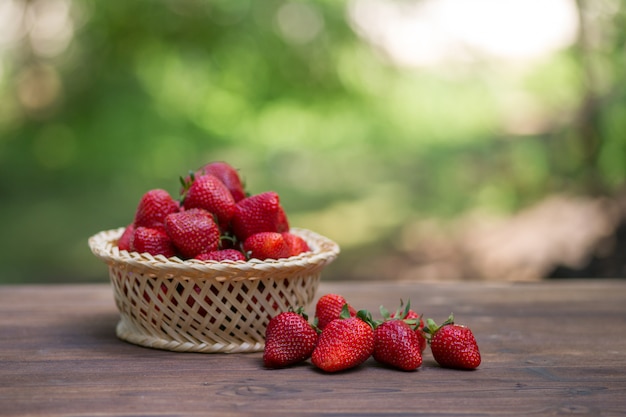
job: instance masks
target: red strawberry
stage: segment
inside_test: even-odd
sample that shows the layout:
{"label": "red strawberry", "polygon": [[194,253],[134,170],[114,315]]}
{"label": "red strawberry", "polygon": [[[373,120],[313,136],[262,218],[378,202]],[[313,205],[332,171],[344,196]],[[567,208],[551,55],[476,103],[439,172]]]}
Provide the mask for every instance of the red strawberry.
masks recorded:
{"label": "red strawberry", "polygon": [[215,176],[228,188],[236,203],[237,202],[245,198],[246,196],[242,182],[237,171],[232,166],[225,162],[211,162],[200,169],[196,172],[196,176],[208,174]]}
{"label": "red strawberry", "polygon": [[363,363],[371,356],[374,350],[374,332],[371,324],[371,320],[366,312],[361,311],[354,317],[350,316],[346,305],[342,313],[341,318],[334,320],[326,326],[319,337],[317,345],[312,353],[311,360],[314,365],[325,372],[335,372],[350,369]]}
{"label": "red strawberry", "polygon": [[131,250],[141,253],[148,253],[154,256],[158,255],[162,255],[169,258],[175,256],[175,250],[172,241],[166,232],[160,228],[137,227],[134,232],[130,240],[130,246]]}
{"label": "red strawberry", "polygon": [[324,330],[327,325],[334,320],[340,317],[344,305],[348,305],[350,316],[356,316],[356,310],[348,304],[345,298],[339,294],[324,294],[318,301],[316,305],[315,318],[316,316],[316,325],[320,330]]}
{"label": "red strawberry", "polygon": [[280,200],[278,194],[272,191],[268,191],[245,198],[237,203],[234,214],[232,218],[232,231],[239,240],[243,242],[248,237],[254,234],[262,232],[279,232],[284,231],[286,217],[280,204]]}
{"label": "red strawberry", "polygon": [[168,215],[179,211],[179,204],[172,198],[168,192],[162,189],[154,189],[145,193],[140,200],[135,215],[134,222],[136,227],[163,227],[165,219]]}
{"label": "red strawberry", "polygon": [[200,208],[206,210],[216,216],[219,225],[225,230],[234,213],[235,209],[235,201],[232,195],[226,186],[216,177],[212,175],[203,175],[205,176],[195,177],[184,195],[183,202],[184,209]]}
{"label": "red strawberry", "polygon": [[122,234],[118,240],[118,246],[119,250],[125,250],[130,251],[131,249],[130,242],[135,230],[135,226],[134,223],[132,223],[128,225],[127,226]]}
{"label": "red strawberry", "polygon": [[420,342],[416,333],[408,324],[399,319],[393,319],[384,322],[377,326],[374,332],[374,349],[373,356],[376,361],[401,370],[408,371],[414,370],[421,366],[422,359]]}
{"label": "red strawberry", "polygon": [[301,237],[292,233],[288,232],[283,232],[282,235],[284,239],[287,243],[290,248],[290,256],[295,256],[305,252],[311,251],[306,241]]}
{"label": "red strawberry", "polygon": [[251,258],[255,258],[260,260],[271,259],[278,259],[290,257],[291,249],[281,233],[273,232],[260,232],[250,236],[243,242],[243,251]]}
{"label": "red strawberry", "polygon": [[290,228],[289,222],[286,214],[283,207],[279,205],[277,213],[276,228],[277,232],[289,232]]}
{"label": "red strawberry", "polygon": [[195,256],[195,259],[205,261],[211,260],[216,261],[222,261],[226,260],[237,261],[246,261],[246,257],[242,252],[235,249],[223,249],[204,253]]}
{"label": "red strawberry", "polygon": [[439,365],[443,367],[461,369],[475,369],[481,364],[481,358],[478,346],[472,331],[467,327],[460,325],[454,323],[453,315],[451,315],[441,326],[437,326],[432,319],[428,319],[425,331],[430,337],[429,341],[432,353],[434,358]]}
{"label": "red strawberry", "polygon": [[402,302],[398,311],[390,315],[390,318],[395,318],[397,317],[405,321],[409,324],[416,334],[420,343],[420,347],[422,352],[426,349],[427,341],[424,335],[424,323],[421,315],[417,314],[414,310],[410,309],[410,301],[404,310]]}
{"label": "red strawberry", "polygon": [[192,258],[202,253],[218,250],[220,238],[220,231],[211,214],[204,210],[200,209],[192,209],[168,215],[165,220],[165,224],[166,230],[176,247],[183,257],[188,258]]}
{"label": "red strawberry", "polygon": [[263,361],[265,366],[271,368],[277,368],[289,366],[307,360],[311,355],[316,345],[319,336],[312,326],[308,323],[306,315],[303,315],[301,311],[297,312],[283,312],[272,318],[269,322],[266,330],[265,339],[265,346],[263,356]]}
{"label": "red strawberry", "polygon": [[420,344],[420,348],[422,352],[426,349],[427,341],[424,335],[424,323],[421,316],[412,310],[410,310],[408,314],[403,318],[416,321],[416,324],[412,326]]}

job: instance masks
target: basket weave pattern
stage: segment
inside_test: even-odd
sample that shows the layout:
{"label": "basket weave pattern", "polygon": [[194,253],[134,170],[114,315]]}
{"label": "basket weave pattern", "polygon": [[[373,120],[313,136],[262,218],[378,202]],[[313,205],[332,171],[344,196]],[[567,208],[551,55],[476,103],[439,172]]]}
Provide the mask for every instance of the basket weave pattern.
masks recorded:
{"label": "basket weave pattern", "polygon": [[94,254],[108,264],[110,280],[113,288],[115,301],[121,317],[116,329],[117,337],[142,346],[181,352],[250,352],[263,350],[265,330],[270,318],[278,312],[310,304],[314,297],[319,283],[322,269],[336,258],[340,248],[329,239],[305,229],[292,228],[291,232],[305,238],[312,251],[283,260],[223,262],[184,260],[118,250],[117,241],[125,229],[121,228],[98,233],[89,239],[89,246]]}

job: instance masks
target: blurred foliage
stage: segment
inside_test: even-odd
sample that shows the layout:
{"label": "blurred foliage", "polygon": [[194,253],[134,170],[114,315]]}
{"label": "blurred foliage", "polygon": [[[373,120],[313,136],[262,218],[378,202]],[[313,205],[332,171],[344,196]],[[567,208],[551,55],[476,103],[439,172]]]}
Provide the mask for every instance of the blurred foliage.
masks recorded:
{"label": "blurred foliage", "polygon": [[[239,169],[251,192],[277,190],[294,226],[311,228],[340,242],[347,263],[357,261],[360,254],[386,250],[404,224],[420,217],[450,218],[477,207],[511,212],[555,191],[614,194],[626,179],[626,32],[626,7],[619,1],[588,2],[580,7],[584,30],[576,44],[522,71],[487,62],[441,68],[402,68],[391,63],[353,30],[346,16],[346,2],[327,1],[177,0],[114,2],[89,0],[11,1],[0,7],[24,10],[10,35],[6,25],[0,40],[0,261],[0,282],[106,281],[106,269],[89,251],[85,240],[95,232],[128,224],[142,193],[153,187],[177,193],[179,176],[211,160],[225,160]],[[27,22],[53,7],[65,12],[69,34],[48,33]],[[329,271],[331,278],[344,278],[349,265]],[[511,130],[511,126],[535,126],[529,131]]]}

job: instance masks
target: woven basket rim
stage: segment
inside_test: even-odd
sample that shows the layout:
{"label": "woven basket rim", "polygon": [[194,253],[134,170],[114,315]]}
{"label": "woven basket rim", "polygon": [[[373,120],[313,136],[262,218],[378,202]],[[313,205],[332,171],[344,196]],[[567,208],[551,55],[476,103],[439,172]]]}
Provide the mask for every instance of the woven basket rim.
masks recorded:
{"label": "woven basket rim", "polygon": [[259,279],[278,274],[282,276],[297,273],[309,273],[319,270],[334,260],[340,252],[339,245],[330,239],[308,229],[293,227],[289,231],[301,237],[310,245],[311,251],[288,258],[275,260],[271,259],[265,260],[251,259],[247,261],[216,261],[184,260],[177,257],[167,258],[162,255],[153,256],[147,253],[130,252],[118,249],[117,242],[125,228],[121,227],[116,229],[105,230],[95,234],[88,239],[88,244],[93,254],[109,265],[161,276],[192,278],[215,278],[219,280],[236,279]]}

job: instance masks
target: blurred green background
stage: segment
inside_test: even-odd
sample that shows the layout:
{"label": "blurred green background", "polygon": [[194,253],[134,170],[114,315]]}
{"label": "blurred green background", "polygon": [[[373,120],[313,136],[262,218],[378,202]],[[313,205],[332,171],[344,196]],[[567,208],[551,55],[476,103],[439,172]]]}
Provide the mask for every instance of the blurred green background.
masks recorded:
{"label": "blurred green background", "polygon": [[[460,278],[481,279],[480,272],[447,271],[445,265],[458,265],[444,255],[463,257],[464,251],[452,252],[458,219],[477,212],[505,220],[558,194],[617,206],[626,178],[626,5],[621,0],[549,0],[536,2],[483,0],[292,0],[143,0],[131,1],[59,0],[0,0],[0,283],[45,282],[106,282],[106,267],[90,253],[86,239],[96,232],[129,224],[142,193],[154,187],[177,193],[179,176],[212,160],[225,160],[240,170],[250,192],[278,191],[293,225],[310,228],[339,242],[343,253],[328,270],[326,279]],[[601,237],[616,236],[622,216],[614,211],[615,219]],[[437,274],[417,267],[439,259]],[[533,236],[538,243],[550,232],[540,230]],[[618,262],[612,273],[618,277],[625,268]],[[584,228],[585,221],[565,229]]]}

